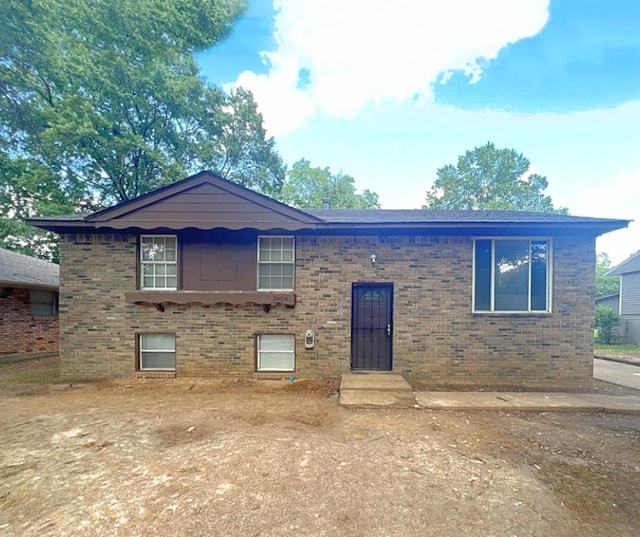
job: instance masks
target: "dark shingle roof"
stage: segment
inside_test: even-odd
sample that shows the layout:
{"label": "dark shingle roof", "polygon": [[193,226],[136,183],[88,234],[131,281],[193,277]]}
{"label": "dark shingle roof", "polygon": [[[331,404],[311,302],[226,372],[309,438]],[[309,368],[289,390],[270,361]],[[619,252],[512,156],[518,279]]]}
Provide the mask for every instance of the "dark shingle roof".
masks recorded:
{"label": "dark shingle roof", "polygon": [[638,252],[631,256],[624,261],[614,267],[607,272],[606,275],[620,275],[635,272],[640,272],[640,252]]}
{"label": "dark shingle roof", "polygon": [[518,211],[486,210],[398,210],[372,209],[303,209],[308,213],[330,223],[353,223],[372,224],[395,223],[531,223],[595,223],[603,220],[598,218],[581,217],[550,213]]}
{"label": "dark shingle roof", "polygon": [[57,289],[59,286],[59,266],[53,263],[31,257],[4,249],[0,248],[0,286],[14,286]]}

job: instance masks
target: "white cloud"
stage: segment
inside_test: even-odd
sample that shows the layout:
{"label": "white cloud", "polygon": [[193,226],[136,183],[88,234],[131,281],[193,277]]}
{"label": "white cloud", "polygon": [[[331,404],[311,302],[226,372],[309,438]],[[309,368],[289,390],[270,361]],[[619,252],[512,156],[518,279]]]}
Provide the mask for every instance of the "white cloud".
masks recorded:
{"label": "white cloud", "polygon": [[[483,75],[481,65],[475,61],[479,58],[492,59],[506,45],[539,32],[548,19],[548,0],[457,0],[435,1],[396,0],[392,2],[368,0],[274,0],[274,6],[279,11],[276,17],[276,50],[263,52],[270,67],[268,74],[260,75],[245,70],[235,83],[253,90],[270,134],[275,135],[296,130],[317,113],[335,117],[353,117],[366,105],[380,103],[385,100],[405,101],[419,96],[431,101],[431,86],[443,72],[462,69],[476,81]],[[311,83],[302,88],[297,87],[299,69],[308,69]]]}
{"label": "white cloud", "polygon": [[577,194],[576,202],[572,204],[571,213],[578,215],[585,215],[608,218],[616,218],[634,220],[626,229],[616,231],[602,236],[598,238],[597,245],[598,252],[607,252],[614,264],[621,262],[634,252],[640,250],[640,168],[631,171],[619,172],[611,181],[588,188]]}

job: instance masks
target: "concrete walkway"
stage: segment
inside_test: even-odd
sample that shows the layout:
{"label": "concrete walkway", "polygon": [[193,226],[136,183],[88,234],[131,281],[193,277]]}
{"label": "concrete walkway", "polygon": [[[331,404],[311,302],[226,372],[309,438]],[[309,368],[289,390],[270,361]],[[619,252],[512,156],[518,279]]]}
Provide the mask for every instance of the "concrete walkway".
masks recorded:
{"label": "concrete walkway", "polygon": [[632,388],[640,391],[640,367],[636,364],[630,364],[627,362],[623,362],[599,359],[593,359],[594,366],[593,375],[596,379],[623,386]]}
{"label": "concrete walkway", "polygon": [[414,392],[403,376],[387,373],[351,373],[342,375],[340,390],[340,405],[350,407],[421,408],[426,409],[459,410],[565,411],[640,413],[640,395],[617,396],[583,393],[499,392]]}

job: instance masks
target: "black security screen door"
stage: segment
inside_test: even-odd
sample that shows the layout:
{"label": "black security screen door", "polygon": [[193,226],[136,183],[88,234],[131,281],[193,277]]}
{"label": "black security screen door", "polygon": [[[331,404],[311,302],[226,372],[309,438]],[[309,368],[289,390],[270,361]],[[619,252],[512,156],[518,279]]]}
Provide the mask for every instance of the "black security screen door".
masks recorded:
{"label": "black security screen door", "polygon": [[393,284],[354,283],[352,287],[352,334],[351,338],[352,352],[352,369],[369,370],[392,370],[392,335],[393,331],[392,314]]}

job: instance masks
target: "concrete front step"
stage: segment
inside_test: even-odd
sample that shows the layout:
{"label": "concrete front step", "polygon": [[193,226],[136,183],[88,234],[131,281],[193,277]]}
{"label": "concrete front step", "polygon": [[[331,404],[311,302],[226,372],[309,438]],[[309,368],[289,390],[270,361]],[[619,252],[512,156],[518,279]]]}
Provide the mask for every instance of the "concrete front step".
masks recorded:
{"label": "concrete front step", "polygon": [[359,372],[341,375],[340,394],[340,402],[341,406],[374,407],[413,407],[417,405],[412,389],[408,382],[400,374]]}

